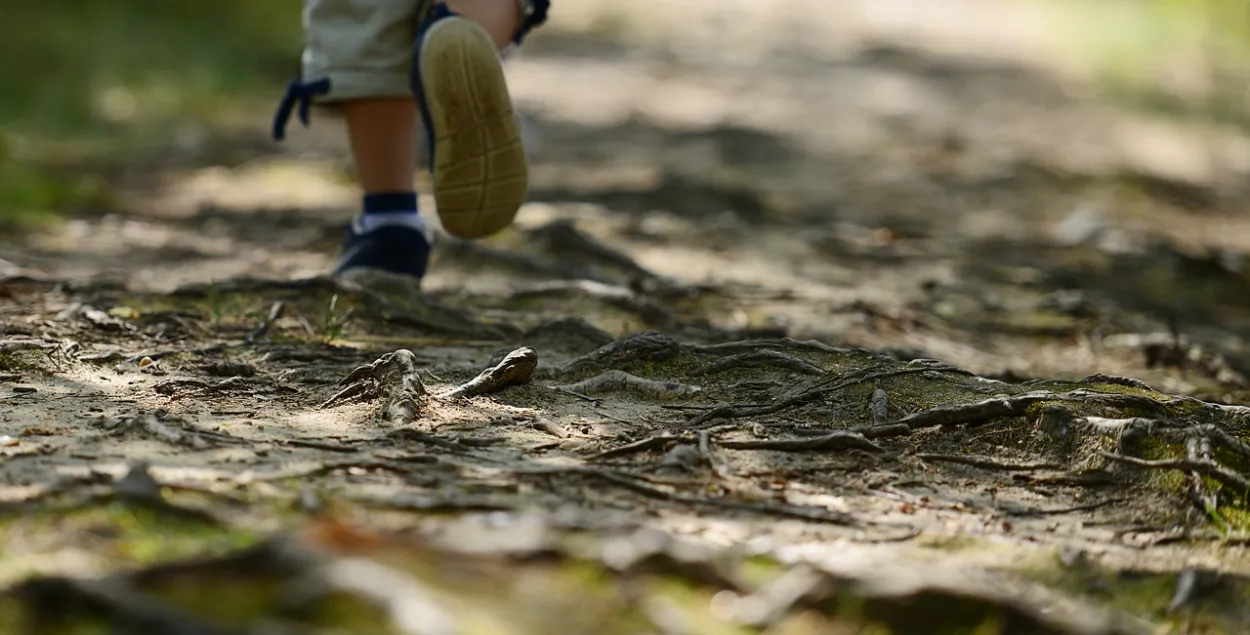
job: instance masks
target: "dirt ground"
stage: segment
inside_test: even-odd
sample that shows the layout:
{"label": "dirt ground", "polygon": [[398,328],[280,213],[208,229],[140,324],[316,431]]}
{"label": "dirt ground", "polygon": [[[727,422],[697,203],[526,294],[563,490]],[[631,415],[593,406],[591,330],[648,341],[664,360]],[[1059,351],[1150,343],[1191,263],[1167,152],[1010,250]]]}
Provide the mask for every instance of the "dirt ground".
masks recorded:
{"label": "dirt ground", "polygon": [[658,23],[643,1],[628,15],[589,1],[558,16],[508,68],[518,102],[539,136],[531,197],[513,230],[477,244],[442,238],[423,288],[381,274],[325,279],[355,198],[337,121],[324,114],[281,147],[265,140],[263,116],[250,129],[187,133],[158,165],[109,166],[100,173],[126,193],[117,213],[79,217],[56,229],[0,244],[0,585],[12,585],[0,612],[9,633],[25,615],[34,634],[95,622],[126,633],[734,633],[1230,633],[1250,631],[1250,382],[1250,286],[1242,262],[1250,247],[1245,201],[1250,138],[1121,111],[1099,100],[1062,61],[1027,9],[965,1],[980,21],[915,15],[925,3],[838,3],[819,21],[781,0],[776,11],[687,3]]}

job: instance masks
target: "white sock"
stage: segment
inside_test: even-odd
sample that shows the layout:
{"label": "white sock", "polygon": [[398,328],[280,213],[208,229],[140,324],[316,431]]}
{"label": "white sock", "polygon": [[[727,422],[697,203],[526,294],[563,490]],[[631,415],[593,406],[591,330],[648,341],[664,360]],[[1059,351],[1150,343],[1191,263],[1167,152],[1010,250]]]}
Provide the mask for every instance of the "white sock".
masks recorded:
{"label": "white sock", "polygon": [[417,211],[378,212],[358,215],[353,224],[353,230],[359,234],[367,233],[385,226],[399,226],[413,228],[428,233],[427,229],[421,216]]}

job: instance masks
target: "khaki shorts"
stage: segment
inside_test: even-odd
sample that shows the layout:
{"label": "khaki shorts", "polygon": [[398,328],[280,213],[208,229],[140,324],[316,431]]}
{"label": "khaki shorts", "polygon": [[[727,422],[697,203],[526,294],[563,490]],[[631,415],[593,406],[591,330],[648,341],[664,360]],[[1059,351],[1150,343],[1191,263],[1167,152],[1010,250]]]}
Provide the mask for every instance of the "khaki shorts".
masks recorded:
{"label": "khaki shorts", "polygon": [[[303,19],[306,41],[302,61],[303,81],[330,78],[330,93],[319,98],[318,102],[325,103],[364,98],[411,96],[409,77],[412,51],[418,23],[428,15],[436,0],[305,0]],[[524,10],[529,0],[519,0]]]}

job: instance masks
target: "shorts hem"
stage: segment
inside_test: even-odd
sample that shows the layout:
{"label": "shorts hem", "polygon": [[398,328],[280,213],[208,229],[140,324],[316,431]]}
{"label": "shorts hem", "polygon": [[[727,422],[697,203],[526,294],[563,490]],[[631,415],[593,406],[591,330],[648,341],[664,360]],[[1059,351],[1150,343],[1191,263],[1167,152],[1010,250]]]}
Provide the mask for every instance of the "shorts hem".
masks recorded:
{"label": "shorts hem", "polygon": [[409,77],[406,73],[371,71],[318,70],[305,69],[303,81],[313,81],[327,77],[330,81],[330,92],[317,98],[318,103],[331,104],[337,102],[375,98],[412,97]]}

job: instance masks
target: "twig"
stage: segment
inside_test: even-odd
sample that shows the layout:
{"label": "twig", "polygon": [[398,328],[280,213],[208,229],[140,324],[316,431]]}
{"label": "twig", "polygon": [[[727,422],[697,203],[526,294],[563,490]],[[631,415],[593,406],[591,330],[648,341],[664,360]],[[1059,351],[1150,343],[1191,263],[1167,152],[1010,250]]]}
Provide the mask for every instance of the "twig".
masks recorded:
{"label": "twig", "polygon": [[562,386],[552,386],[551,389],[555,391],[596,405],[603,402],[603,399],[587,395],[574,391]]}
{"label": "twig", "polygon": [[917,453],[915,457],[925,461],[954,463],[987,469],[1006,471],[1026,471],[1063,469],[1063,464],[1045,462],[1033,463],[1015,463],[1005,462],[985,457],[929,453]]}

